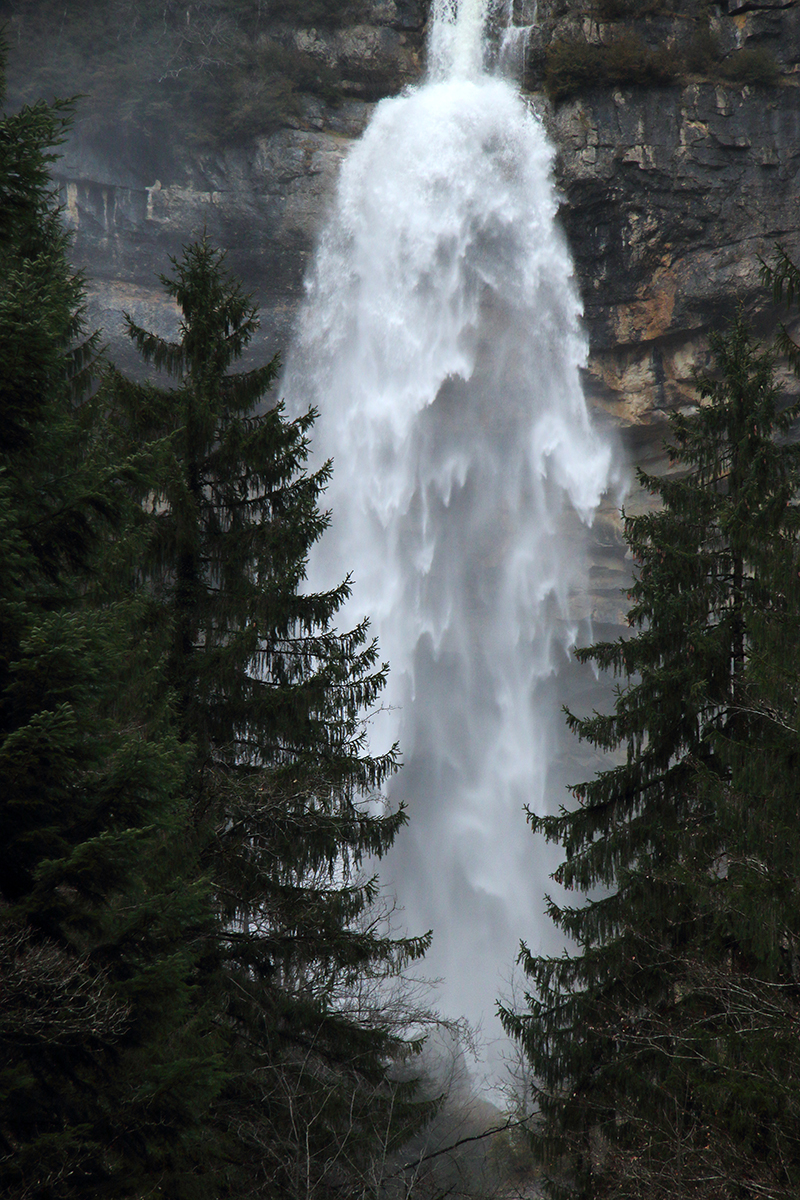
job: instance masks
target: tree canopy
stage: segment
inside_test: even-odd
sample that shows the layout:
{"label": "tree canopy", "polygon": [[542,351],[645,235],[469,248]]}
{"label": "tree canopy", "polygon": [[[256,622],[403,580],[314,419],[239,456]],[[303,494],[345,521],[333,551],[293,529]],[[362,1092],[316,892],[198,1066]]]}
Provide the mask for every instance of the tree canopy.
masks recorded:
{"label": "tree canopy", "polygon": [[565,848],[556,881],[589,897],[578,908],[548,901],[549,914],[577,947],[560,958],[521,956],[532,986],[528,1012],[504,1012],[505,1025],[523,1044],[535,1075],[540,1115],[536,1148],[550,1170],[550,1195],[581,1197],[790,1197],[800,1181],[798,1126],[800,1063],[791,1033],[800,1010],[797,971],[799,854],[796,832],[796,758],[798,750],[796,656],[800,447],[789,437],[799,410],[783,404],[773,380],[773,355],[757,348],[740,313],[728,332],[713,336],[714,370],[698,380],[699,407],[671,418],[673,470],[659,478],[639,472],[640,483],[661,501],[654,511],[625,519],[625,535],[636,565],[629,614],[631,637],[582,649],[578,657],[622,678],[611,713],[567,718],[576,735],[610,755],[610,766],[573,790],[578,805],[553,817],[531,816],[533,828]]}
{"label": "tree canopy", "polygon": [[367,751],[367,723],[386,676],[366,624],[341,633],[334,624],[350,582],[319,595],[305,587],[306,556],[328,522],[320,503],[331,465],[306,470],[313,412],[292,420],[266,397],[278,363],[231,372],[258,326],[256,311],[206,239],[187,247],[164,284],[182,312],[180,339],[172,345],[130,322],[131,338],[174,386],[130,383],[98,356],[97,338],[83,329],[84,279],[74,272],[48,170],[70,121],[71,105],[57,101],[0,117],[0,874],[0,1191],[10,1198],[167,1194],[175,1197],[376,1194],[388,1154],[431,1110],[416,1100],[413,1072],[391,1073],[416,1047],[400,981],[405,964],[421,957],[429,939],[396,937],[373,867],[406,819],[403,811],[386,812],[376,790],[398,761],[395,747],[377,758]]}
{"label": "tree canopy", "polygon": [[213,925],[213,913],[184,843],[187,814],[181,791],[184,753],[172,729],[166,699],[159,700],[159,663],[142,629],[140,603],[116,589],[112,562],[122,563],[135,525],[129,488],[143,467],[136,457],[114,461],[99,436],[102,415],[88,392],[98,348],[82,327],[83,278],[73,272],[47,170],[69,119],[69,104],[37,105],[0,119],[0,576],[0,1190],[7,1197],[141,1196],[145,1181],[158,1176],[175,1197],[197,1194],[192,1178],[200,1141],[198,1118],[218,1088],[215,1037],[195,999],[202,940]]}
{"label": "tree canopy", "polygon": [[397,764],[395,747],[376,759],[366,748],[366,722],[386,679],[365,624],[341,633],[333,623],[350,587],[348,580],[327,593],[313,593],[304,586],[308,554],[328,523],[319,502],[331,469],[329,462],[310,473],[306,468],[313,411],[290,421],[281,406],[264,399],[277,374],[277,360],[244,372],[231,372],[257,328],[257,311],[225,269],[223,258],[205,239],[188,247],[162,282],[181,310],[180,340],[171,343],[129,321],[129,334],[146,360],[176,382],[168,387],[111,379],[126,436],[162,444],[160,466],[141,497],[150,514],[150,538],[138,569],[166,638],[169,682],[177,698],[181,735],[194,749],[187,779],[203,866],[211,879],[221,929],[219,978],[234,1074],[215,1113],[230,1157],[236,1195],[326,1195],[363,1176],[377,1143],[386,1146],[427,1110],[400,1102],[413,1088],[390,1085],[386,1069],[411,1046],[382,1011],[377,991],[366,1010],[353,1001],[424,953],[429,938],[395,938],[380,918],[378,882],[368,864],[387,850],[405,819],[404,811],[386,812],[374,791]]}

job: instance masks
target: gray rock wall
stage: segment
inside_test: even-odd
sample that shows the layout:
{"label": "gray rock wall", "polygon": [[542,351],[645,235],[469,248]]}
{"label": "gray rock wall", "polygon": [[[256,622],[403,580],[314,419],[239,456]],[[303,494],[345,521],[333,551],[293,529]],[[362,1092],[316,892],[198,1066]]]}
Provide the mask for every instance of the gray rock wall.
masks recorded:
{"label": "gray rock wall", "polygon": [[[548,55],[560,40],[608,47],[625,38],[672,55],[676,64],[688,64],[681,78],[666,86],[589,88],[556,104],[544,99],[538,103],[558,151],[558,179],[564,199],[562,214],[576,263],[591,346],[588,393],[621,430],[634,460],[657,465],[668,409],[693,401],[692,371],[705,365],[708,331],[726,321],[741,302],[768,337],[777,317],[760,282],[760,260],[779,242],[792,252],[800,251],[800,210],[797,205],[800,160],[800,4],[797,0],[728,0],[720,5],[693,0],[591,0],[541,0],[529,51],[527,85],[535,89],[544,83]],[[776,62],[779,74],[773,86],[738,83],[721,77],[738,51],[761,50]],[[693,54],[701,37],[713,44],[717,61],[692,74]]]}
{"label": "gray rock wall", "polygon": [[705,365],[708,331],[728,319],[741,301],[766,331],[773,319],[771,303],[759,279],[761,261],[778,241],[795,253],[800,247],[800,89],[786,86],[768,89],[697,83],[675,88],[590,93],[545,111],[546,122],[559,148],[559,180],[565,199],[563,214],[580,280],[591,343],[589,394],[625,432],[636,459],[658,452],[667,410],[693,400],[692,369]]}
{"label": "gray rock wall", "polygon": [[121,171],[112,154],[100,154],[76,132],[57,170],[68,223],[74,232],[74,258],[89,278],[89,320],[103,328],[114,357],[128,369],[135,366],[121,337],[122,310],[168,334],[174,326],[174,315],[157,277],[168,270],[168,257],[180,254],[181,246],[206,232],[214,244],[227,250],[229,266],[255,294],[262,311],[262,326],[267,349],[272,352],[285,344],[302,290],[302,282],[314,243],[332,194],[341,158],[366,122],[371,106],[361,101],[349,101],[320,129],[314,114],[322,107],[313,101],[308,104],[309,120],[296,128],[286,128],[244,146],[190,156],[177,147],[154,171],[146,159]]}
{"label": "gray rock wall", "polygon": [[[624,454],[650,471],[667,469],[662,443],[669,409],[694,402],[693,371],[707,364],[707,335],[743,304],[767,337],[777,316],[759,279],[760,261],[778,241],[800,257],[800,0],[730,0],[726,6],[676,0],[643,17],[598,20],[597,6],[607,12],[654,7],[639,0],[594,0],[592,10],[581,0],[539,0],[539,20],[528,47],[526,82],[557,147],[557,179],[563,198],[562,217],[575,259],[590,346],[586,390],[599,418],[619,431]],[[334,106],[308,95],[291,123],[271,134],[213,152],[145,140],[132,129],[100,144],[79,125],[58,170],[68,219],[75,232],[75,255],[90,280],[90,320],[102,328],[121,367],[140,370],[121,333],[121,311],[170,336],[177,316],[165,299],[156,275],[168,269],[167,257],[206,229],[215,243],[227,249],[230,265],[254,293],[263,313],[261,357],[286,345],[302,290],[303,278],[333,191],[341,158],[368,121],[376,96],[393,93],[420,74],[423,59],[425,0],[374,0],[369,21],[347,29],[286,29],[282,33],[341,73],[345,99]],[[596,87],[554,104],[540,89],[548,48],[559,38],[580,38],[602,44],[631,33],[651,45],[689,45],[702,18],[724,55],[756,43],[780,58],[781,75],[771,87],[690,76],[666,87]],[[617,514],[611,505],[595,522],[592,610],[601,623],[613,625],[623,619],[620,591],[628,571]],[[630,512],[647,504],[647,496],[633,491],[626,504]]]}
{"label": "gray rock wall", "polygon": [[421,75],[428,0],[368,0],[359,23],[345,27],[298,27],[279,21],[265,27],[263,36],[304,53],[337,76],[339,97],[332,103],[306,93],[281,129],[215,150],[194,149],[173,139],[169,128],[147,129],[131,122],[110,131],[79,115],[56,172],[68,223],[75,234],[74,257],[89,279],[89,322],[102,327],[114,359],[127,370],[139,369],[122,335],[122,311],[168,334],[175,330],[175,311],[164,299],[157,275],[168,270],[168,255],[179,255],[182,245],[207,231],[213,242],[227,251],[229,265],[255,295],[262,310],[263,352],[272,352],[285,344],[302,290],[302,280],[330,199],[342,154],[363,129],[376,100],[394,94]]}
{"label": "gray rock wall", "polygon": [[[775,87],[692,80],[666,87],[594,89],[553,105],[540,91],[532,93],[558,148],[558,180],[564,198],[563,215],[584,300],[591,355],[588,385],[592,400],[623,430],[635,457],[651,454],[661,438],[666,410],[692,399],[691,369],[703,361],[707,332],[741,302],[767,320],[768,300],[759,284],[759,259],[779,240],[791,250],[799,246],[798,173],[800,166],[800,4],[795,0],[729,0],[727,5],[667,2],[668,14],[603,21],[591,13],[651,9],[654,5],[608,0],[592,6],[571,0],[539,0],[539,21],[530,43],[528,83],[541,82],[541,55],[559,37],[612,41],[624,32],[678,44],[695,34],[701,11],[723,45],[769,44],[781,57],[783,76]],[[425,0],[372,0],[369,21],[347,29],[283,29],[283,34],[340,72],[347,99],[333,107],[309,95],[291,125],[243,146],[193,153],[182,145],[154,145],[132,130],[99,144],[78,125],[58,170],[68,219],[76,233],[75,252],[91,283],[92,319],[103,326],[117,353],[121,307],[168,327],[172,312],[161,302],[157,275],[183,244],[206,229],[213,240],[228,250],[230,265],[258,295],[268,346],[279,347],[288,336],[310,254],[332,193],[340,160],[368,119],[374,99],[358,95],[369,87],[383,95],[396,91],[422,71]]]}

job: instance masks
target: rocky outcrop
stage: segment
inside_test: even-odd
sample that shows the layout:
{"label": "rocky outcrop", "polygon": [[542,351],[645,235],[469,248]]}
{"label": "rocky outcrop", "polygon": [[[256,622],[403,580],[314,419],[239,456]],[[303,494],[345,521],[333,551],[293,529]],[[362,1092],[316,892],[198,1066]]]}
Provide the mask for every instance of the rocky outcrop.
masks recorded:
{"label": "rocky outcrop", "polygon": [[422,0],[372,0],[364,14],[363,20],[345,27],[332,29],[312,26],[288,27],[281,34],[293,47],[324,64],[335,74],[340,88],[345,94],[374,99],[399,91],[401,87],[418,79],[421,69],[422,47],[421,34],[424,28],[428,5]]}
{"label": "rocky outcrop", "polygon": [[288,337],[309,257],[334,186],[341,157],[367,121],[370,108],[364,101],[348,101],[337,109],[335,120],[320,121],[321,104],[308,100],[305,120],[247,145],[185,157],[179,149],[159,164],[157,173],[131,155],[132,165],[126,167],[75,136],[58,167],[67,220],[75,235],[75,260],[86,272],[89,285],[89,320],[103,328],[116,358],[128,369],[136,368],[120,338],[122,310],[170,336],[175,316],[157,277],[168,268],[168,256],[179,254],[182,245],[206,232],[215,245],[226,248],[229,266],[255,295],[261,309],[266,348],[277,351]]}
{"label": "rocky outcrop", "polygon": [[[668,469],[663,443],[670,409],[695,403],[694,373],[708,365],[708,332],[721,326],[742,303],[759,331],[771,338],[778,316],[760,279],[761,262],[779,243],[800,256],[800,212],[797,201],[800,178],[800,5],[793,0],[701,5],[598,0],[591,8],[558,0],[539,0],[540,21],[531,38],[527,81],[557,148],[557,174],[564,201],[562,211],[584,303],[590,353],[585,389],[599,416],[617,428],[629,460],[657,473]],[[554,45],[572,40],[607,48],[622,39],[669,56],[675,77],[665,85],[584,87],[556,104],[541,92]],[[590,604],[596,620],[612,627],[623,620],[621,589],[629,570],[616,511],[610,505],[597,519],[593,533]],[[778,65],[771,84],[738,82],[724,75],[735,54],[756,48]],[[643,511],[652,502],[648,493],[634,488],[626,500],[627,512]],[[795,392],[798,381],[785,374],[784,387]],[[680,70],[682,61],[704,70]]]}

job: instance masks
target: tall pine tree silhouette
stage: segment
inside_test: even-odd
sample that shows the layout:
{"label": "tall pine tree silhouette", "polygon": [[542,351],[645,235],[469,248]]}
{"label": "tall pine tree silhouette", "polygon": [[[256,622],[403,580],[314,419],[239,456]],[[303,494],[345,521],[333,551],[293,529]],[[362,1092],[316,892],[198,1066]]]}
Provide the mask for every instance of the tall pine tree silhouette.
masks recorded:
{"label": "tall pine tree silhouette", "polygon": [[259,324],[252,302],[224,268],[223,257],[204,240],[188,246],[163,283],[181,312],[180,339],[171,343],[129,321],[128,332],[146,361],[176,380],[172,388],[115,379],[116,392],[137,437],[165,439],[159,478],[146,499],[152,518],[152,539],[141,571],[167,631],[170,680],[177,694],[182,735],[195,749],[187,784],[222,926],[222,990],[236,1082],[229,1087],[217,1115],[233,1142],[228,1148],[236,1195],[336,1195],[403,1124],[404,1106],[387,1082],[386,1065],[405,1044],[379,1009],[359,1011],[353,1000],[366,983],[395,973],[424,952],[427,938],[393,938],[377,919],[378,882],[361,865],[387,851],[406,816],[371,803],[372,793],[396,766],[396,751],[375,759],[366,750],[366,717],[379,700],[386,674],[364,624],[342,634],[333,626],[350,582],[322,594],[303,590],[308,553],[328,523],[319,505],[331,467],[306,470],[313,411],[293,420],[264,399],[277,374],[277,361],[240,373],[231,373]]}
{"label": "tall pine tree silhouette", "polygon": [[583,649],[578,657],[622,678],[611,714],[567,719],[578,736],[612,757],[610,766],[573,790],[578,805],[555,816],[532,816],[533,829],[563,846],[566,857],[553,877],[565,888],[589,895],[578,908],[549,900],[549,914],[577,948],[558,959],[521,955],[532,986],[528,1012],[504,1012],[504,1024],[528,1052],[540,1113],[534,1144],[549,1173],[548,1194],[555,1197],[790,1197],[800,1185],[800,1058],[794,1033],[800,1012],[797,791],[798,508],[800,447],[788,438],[799,408],[782,405],[773,378],[773,358],[754,345],[741,313],[728,333],[713,337],[714,371],[698,381],[701,403],[695,412],[671,417],[673,471],[660,478],[639,473],[640,483],[661,501],[657,510],[625,519],[625,535],[635,563],[629,615],[632,637]]}
{"label": "tall pine tree silhouette", "polygon": [[101,410],[87,397],[97,346],[82,330],[83,281],[68,267],[68,247],[48,171],[69,122],[70,105],[41,103],[0,118],[0,759],[0,1191],[4,1197],[142,1196],[157,1178],[174,1197],[198,1196],[197,1165],[203,1155],[200,1122],[218,1088],[214,1028],[202,1022],[195,998],[202,941],[214,927],[210,907],[186,860],[182,749],[169,727],[169,714],[159,699],[158,658],[150,652],[138,602],[117,592],[115,577],[136,519],[129,488],[143,464],[113,459],[106,450]]}

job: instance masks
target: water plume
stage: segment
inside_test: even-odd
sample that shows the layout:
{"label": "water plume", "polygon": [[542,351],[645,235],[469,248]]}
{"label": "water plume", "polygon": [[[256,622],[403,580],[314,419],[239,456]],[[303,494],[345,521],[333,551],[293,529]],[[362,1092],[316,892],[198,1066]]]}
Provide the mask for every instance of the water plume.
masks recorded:
{"label": "water plume", "polygon": [[590,421],[579,377],[587,353],[571,259],[556,220],[558,202],[552,179],[553,153],[542,126],[510,82],[487,72],[486,61],[503,59],[486,37],[490,0],[434,0],[427,82],[376,107],[369,125],[343,164],[332,212],[321,237],[284,382],[291,407],[318,406],[317,451],[335,462],[328,500],[334,519],[311,564],[311,586],[329,586],[351,570],[355,588],[342,624],[369,616],[391,669],[385,709],[373,723],[376,749],[398,739],[405,766],[390,786],[391,800],[407,804],[411,820],[381,874],[396,889],[411,931],[435,930],[428,969],[443,978],[441,1004],[452,1015],[466,1014],[495,1035],[494,1006],[524,936],[535,948],[545,935],[542,897],[551,865],[527,832],[522,806],[555,808],[564,795],[547,796],[560,723],[560,677],[579,628],[574,599],[585,587],[585,532],[614,471],[611,448]]}

